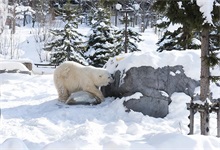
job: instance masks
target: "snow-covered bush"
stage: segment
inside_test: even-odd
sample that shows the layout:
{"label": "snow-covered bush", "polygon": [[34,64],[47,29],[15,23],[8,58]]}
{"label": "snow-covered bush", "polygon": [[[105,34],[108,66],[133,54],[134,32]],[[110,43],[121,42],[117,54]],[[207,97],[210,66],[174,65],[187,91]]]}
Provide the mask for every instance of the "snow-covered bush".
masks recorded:
{"label": "snow-covered bush", "polygon": [[89,37],[87,50],[85,54],[85,56],[89,64],[94,66],[101,67],[107,62],[109,58],[119,54],[120,53],[116,50],[115,45],[116,39],[114,34],[115,32],[114,28],[111,25],[109,16],[110,16],[105,9],[101,8],[99,8],[95,11],[94,16],[92,22],[92,32]]}

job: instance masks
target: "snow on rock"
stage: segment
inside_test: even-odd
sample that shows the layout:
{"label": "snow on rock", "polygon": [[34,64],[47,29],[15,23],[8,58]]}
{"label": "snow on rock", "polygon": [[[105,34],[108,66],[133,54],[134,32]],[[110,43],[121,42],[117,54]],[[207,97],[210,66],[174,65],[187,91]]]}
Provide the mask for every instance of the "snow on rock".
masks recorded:
{"label": "snow on rock", "polygon": [[143,94],[139,92],[136,92],[136,93],[130,96],[125,97],[125,101],[127,101],[131,99],[141,99],[139,98],[143,96]]}
{"label": "snow on rock", "polygon": [[147,66],[151,66],[156,69],[159,68],[166,66],[175,66],[176,64],[181,65],[182,65],[185,72],[186,76],[193,78],[191,79],[199,80],[200,78],[199,74],[200,72],[200,60],[199,62],[200,56],[200,51],[187,50],[185,51],[167,51],[162,53],[154,52],[138,52],[123,54],[121,54],[113,58],[109,59],[105,66],[108,71],[114,75],[115,71],[120,70],[121,72],[125,72],[129,70],[130,68],[134,67]]}
{"label": "snow on rock", "polygon": [[175,73],[171,71],[170,74],[170,75],[175,76],[176,74]]}
{"label": "snow on rock", "polygon": [[18,62],[0,62],[0,70],[15,70],[26,71],[30,71],[26,68],[28,67],[25,67],[22,63]]}

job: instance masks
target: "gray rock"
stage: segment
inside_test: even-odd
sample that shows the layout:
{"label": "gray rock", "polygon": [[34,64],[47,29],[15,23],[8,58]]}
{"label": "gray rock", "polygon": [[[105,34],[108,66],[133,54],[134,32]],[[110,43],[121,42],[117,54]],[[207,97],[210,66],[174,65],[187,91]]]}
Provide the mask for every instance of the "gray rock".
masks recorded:
{"label": "gray rock", "polygon": [[31,71],[19,71],[19,73],[23,74],[27,74],[31,75]]}
{"label": "gray rock", "polygon": [[15,69],[11,70],[7,70],[7,73],[18,73],[20,71],[18,69]]}
{"label": "gray rock", "polygon": [[6,69],[2,70],[0,70],[0,73],[5,73],[6,71]]}
{"label": "gray rock", "polygon": [[[116,71],[114,76],[115,82],[105,87],[102,87],[102,91],[105,97],[106,96],[122,97],[131,95],[137,92],[143,93],[143,97],[137,100],[135,98],[123,103],[127,108],[136,111],[141,112],[145,115],[148,115],[154,117],[165,117],[168,113],[168,106],[171,101],[170,96],[175,92],[183,92],[188,95],[192,97],[194,92],[194,89],[199,86],[199,82],[192,79],[186,76],[184,72],[183,67],[179,65],[171,67],[167,66],[160,68],[155,69],[150,66],[134,67],[125,72]],[[166,95],[163,94],[166,93]]]}
{"label": "gray rock", "polygon": [[147,115],[158,118],[159,117],[165,117],[168,113],[168,98],[163,96],[157,98],[145,96],[144,96],[139,99],[133,99],[126,101],[125,100],[123,104],[127,107],[126,108],[129,110],[138,111],[136,112],[141,112],[145,115]]}
{"label": "gray rock", "polygon": [[71,105],[85,105],[98,104],[98,98],[94,95],[91,93],[84,91],[77,91],[79,92],[75,92],[70,95],[66,102],[66,104]]}

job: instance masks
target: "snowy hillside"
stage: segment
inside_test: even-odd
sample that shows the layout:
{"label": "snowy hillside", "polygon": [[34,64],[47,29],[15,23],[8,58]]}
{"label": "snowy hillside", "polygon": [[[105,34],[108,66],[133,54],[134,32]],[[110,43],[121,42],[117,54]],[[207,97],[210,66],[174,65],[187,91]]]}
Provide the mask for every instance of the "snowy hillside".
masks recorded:
{"label": "snowy hillside", "polygon": [[[216,137],[217,130],[216,115],[211,113],[210,128],[210,136],[201,136],[199,128],[199,113],[195,117],[195,135],[187,135],[190,129],[186,126],[190,123],[188,119],[189,112],[186,108],[186,103],[190,101],[190,97],[182,93],[174,93],[171,98],[172,102],[169,107],[169,114],[164,118],[154,118],[132,111],[128,113],[122,104],[125,99],[134,98],[138,98],[138,93],[131,96],[115,99],[111,97],[107,97],[103,103],[95,106],[91,106],[77,105],[73,106],[66,105],[57,101],[57,94],[53,82],[53,68],[36,68],[35,65],[33,69],[36,74],[29,75],[25,74],[14,74],[6,73],[0,74],[0,82],[1,98],[0,148],[2,150],[83,150],[87,149],[102,150],[172,150],[182,149],[187,150],[217,150],[220,146],[220,138]],[[200,55],[199,51],[187,51],[179,52],[175,51],[160,53],[156,53],[156,47],[157,38],[152,29],[148,29],[143,34],[144,41],[139,44],[139,48],[143,51],[130,54],[120,55],[110,60],[107,64],[107,69],[112,73],[116,69],[123,70],[135,66],[149,65],[155,68],[170,65],[183,65],[186,75],[195,79],[199,79],[200,71]],[[20,48],[23,52],[19,59],[29,59],[35,62],[39,62],[35,48],[33,37],[30,33],[30,28],[20,28],[18,33],[23,36],[20,39],[21,44]],[[220,95],[220,90],[212,83],[212,89],[215,93],[216,98]],[[82,26],[79,31],[85,34],[88,32],[88,27]],[[215,72],[219,72],[219,68],[215,68]],[[0,58],[3,62],[4,57]],[[48,74],[41,75],[43,72]]]}

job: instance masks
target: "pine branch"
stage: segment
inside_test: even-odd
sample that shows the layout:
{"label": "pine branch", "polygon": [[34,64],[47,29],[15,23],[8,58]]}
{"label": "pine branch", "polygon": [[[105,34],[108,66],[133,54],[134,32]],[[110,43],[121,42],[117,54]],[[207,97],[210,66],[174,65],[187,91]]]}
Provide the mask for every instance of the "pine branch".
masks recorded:
{"label": "pine branch", "polygon": [[220,80],[220,76],[210,76],[209,79],[210,81],[215,83]]}

